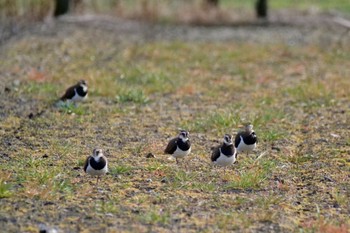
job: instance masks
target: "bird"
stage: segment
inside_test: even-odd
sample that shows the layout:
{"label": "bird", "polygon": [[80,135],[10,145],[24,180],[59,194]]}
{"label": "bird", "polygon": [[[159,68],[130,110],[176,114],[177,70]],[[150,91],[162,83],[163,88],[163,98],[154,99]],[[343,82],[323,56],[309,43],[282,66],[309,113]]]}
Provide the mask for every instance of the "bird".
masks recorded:
{"label": "bird", "polygon": [[211,156],[211,160],[213,164],[225,167],[229,166],[236,162],[236,150],[233,144],[233,136],[229,134],[225,134],[224,136],[223,143],[220,145],[214,148]]}
{"label": "bird", "polygon": [[79,82],[72,86],[67,89],[65,93],[60,99],[62,101],[71,101],[76,102],[81,101],[86,99],[88,95],[88,86],[86,81],[84,80],[80,80]]}
{"label": "bird", "polygon": [[256,148],[256,143],[257,145],[258,140],[257,136],[253,129],[253,125],[249,123],[245,125],[245,131],[241,131],[236,135],[235,140],[235,147],[237,151],[237,153],[247,152],[247,155]]}
{"label": "bird", "polygon": [[191,144],[188,137],[189,136],[189,132],[185,130],[180,130],[180,132],[177,137],[174,138],[169,141],[167,146],[165,150],[164,151],[165,154],[169,154],[173,156],[176,160],[177,165],[178,163],[178,158],[183,158],[191,153]]}
{"label": "bird", "polygon": [[84,171],[90,175],[95,176],[97,176],[97,180],[96,184],[98,185],[99,181],[101,176],[106,174],[108,171],[108,163],[107,159],[104,155],[102,149],[96,148],[93,151],[93,152],[92,156],[87,157],[87,158],[84,165]]}

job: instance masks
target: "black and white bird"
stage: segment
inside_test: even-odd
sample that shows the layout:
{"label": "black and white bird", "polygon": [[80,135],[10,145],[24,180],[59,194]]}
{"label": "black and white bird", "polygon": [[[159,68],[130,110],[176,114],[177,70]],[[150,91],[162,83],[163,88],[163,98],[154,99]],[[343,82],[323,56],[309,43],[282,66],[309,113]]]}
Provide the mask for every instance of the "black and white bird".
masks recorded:
{"label": "black and white bird", "polygon": [[247,154],[252,151],[256,148],[257,140],[258,142],[257,136],[253,129],[253,125],[251,124],[247,124],[245,127],[245,131],[242,131],[237,134],[235,140],[235,147],[237,151],[237,153],[247,152]]}
{"label": "black and white bird", "polygon": [[178,158],[183,158],[191,153],[191,144],[188,137],[189,136],[189,132],[185,130],[181,130],[179,134],[176,138],[174,138],[169,141],[167,146],[165,150],[164,149],[164,153],[172,155],[176,160],[177,164],[178,162]]}
{"label": "black and white bird", "polygon": [[98,184],[100,177],[108,172],[108,163],[107,159],[103,154],[102,150],[100,149],[94,149],[93,151],[93,155],[88,157],[85,162],[84,167],[84,171],[90,175],[95,176],[97,176],[97,184]]}
{"label": "black and white bird", "polygon": [[236,150],[233,144],[233,136],[229,134],[225,134],[224,137],[222,145],[215,147],[213,151],[211,156],[211,160],[213,164],[225,167],[232,165],[236,160]]}
{"label": "black and white bird", "polygon": [[86,99],[88,95],[88,89],[87,82],[84,80],[80,80],[78,83],[68,88],[65,93],[60,99],[62,101],[67,101],[67,100],[75,102],[81,101]]}

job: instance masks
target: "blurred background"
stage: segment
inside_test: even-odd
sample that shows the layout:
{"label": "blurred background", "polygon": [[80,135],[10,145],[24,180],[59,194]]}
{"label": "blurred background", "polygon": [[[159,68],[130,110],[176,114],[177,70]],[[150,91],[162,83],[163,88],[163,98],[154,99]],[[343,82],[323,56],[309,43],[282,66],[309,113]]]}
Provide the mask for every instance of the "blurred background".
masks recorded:
{"label": "blurred background", "polygon": [[310,0],[306,1],[288,0],[98,0],[0,0],[0,14],[2,23],[13,21],[18,23],[23,22],[44,20],[54,16],[59,16],[67,13],[74,14],[104,14],[114,16],[162,22],[173,22],[192,23],[215,24],[243,22],[255,20],[257,18],[263,18],[267,19],[269,15],[286,10],[292,11],[295,10],[313,14],[321,12],[326,12],[330,14],[349,14],[350,10],[350,0]]}

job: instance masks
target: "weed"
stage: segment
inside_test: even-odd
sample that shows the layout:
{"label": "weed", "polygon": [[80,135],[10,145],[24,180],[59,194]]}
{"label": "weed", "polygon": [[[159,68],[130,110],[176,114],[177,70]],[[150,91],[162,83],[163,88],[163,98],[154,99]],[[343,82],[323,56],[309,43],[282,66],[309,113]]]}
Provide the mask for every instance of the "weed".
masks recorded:
{"label": "weed", "polygon": [[64,194],[71,193],[73,190],[73,186],[69,180],[67,179],[63,179],[55,178],[53,187],[53,191],[57,192],[66,193]]}
{"label": "weed", "polygon": [[279,139],[286,138],[288,136],[287,132],[281,129],[270,129],[262,130],[260,129],[258,133],[258,136],[259,140],[268,142],[272,142],[277,140]]}
{"label": "weed", "polygon": [[85,115],[87,112],[86,108],[81,105],[79,105],[73,102],[69,101],[64,102],[60,101],[59,103],[58,101],[58,106],[61,111],[66,114],[72,114],[81,115]]}
{"label": "weed", "polygon": [[202,182],[199,180],[194,180],[191,186],[191,189],[200,191],[205,192],[212,192],[216,190],[217,188],[217,184],[213,182]]}
{"label": "weed", "polygon": [[116,97],[116,101],[119,103],[123,103],[130,102],[138,104],[145,104],[149,102],[149,100],[145,95],[143,91],[132,89],[134,90],[129,90],[122,92],[124,93],[119,93]]}
{"label": "weed", "polygon": [[153,161],[149,163],[143,168],[143,169],[147,171],[156,171],[161,170],[159,171],[164,171],[168,170],[168,169],[167,165],[159,161]]}
{"label": "weed", "polygon": [[111,167],[109,170],[109,173],[113,175],[129,174],[133,169],[133,167],[132,166],[119,164],[119,165]]}
{"label": "weed", "polygon": [[263,162],[257,166],[252,168],[249,170],[242,173],[232,181],[228,183],[225,187],[225,189],[241,189],[245,190],[250,189],[257,189],[261,188],[269,176],[271,171],[275,166],[275,163],[272,161],[268,161],[268,160]]}
{"label": "weed", "polygon": [[192,131],[201,132],[206,132],[212,130],[214,130],[222,134],[223,133],[230,133],[226,131],[230,131],[236,126],[240,123],[241,119],[240,119],[239,115],[231,111],[228,111],[224,112],[217,112],[210,114],[207,116],[196,119],[195,120],[191,119],[191,122],[184,123],[184,126]]}
{"label": "weed", "polygon": [[140,220],[145,223],[154,225],[155,224],[165,225],[169,223],[170,221],[170,213],[166,212],[162,212],[161,210],[152,210],[145,213],[144,213],[140,216]]}
{"label": "weed", "polygon": [[7,198],[12,196],[12,192],[11,190],[12,186],[8,183],[6,181],[0,180],[0,199],[3,198]]}

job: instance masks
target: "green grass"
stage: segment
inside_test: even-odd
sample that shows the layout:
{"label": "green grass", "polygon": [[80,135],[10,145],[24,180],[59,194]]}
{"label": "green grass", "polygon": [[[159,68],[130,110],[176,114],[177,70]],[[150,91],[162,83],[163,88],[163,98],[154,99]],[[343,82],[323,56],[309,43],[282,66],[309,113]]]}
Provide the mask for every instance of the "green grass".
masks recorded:
{"label": "green grass", "polygon": [[328,91],[325,85],[328,85],[318,82],[316,83],[311,80],[307,80],[299,85],[291,88],[286,89],[286,94],[292,96],[293,100],[294,100],[293,104],[303,107],[306,109],[318,108],[323,107],[328,107],[334,104],[335,104],[335,102],[334,97],[332,93]]}
{"label": "green grass", "polygon": [[3,198],[8,198],[12,196],[12,193],[11,188],[12,188],[11,184],[7,183],[6,181],[0,180],[0,199]]}
{"label": "green grass", "polygon": [[124,91],[116,96],[116,101],[119,103],[127,103],[129,102],[139,104],[145,104],[150,101],[149,100],[145,95],[143,91],[141,90],[137,90],[133,89],[135,90],[130,90]]}
{"label": "green grass", "polygon": [[[299,231],[311,232],[326,229],[341,229],[349,226],[347,198],[349,191],[346,181],[349,170],[348,153],[349,139],[348,126],[349,113],[347,109],[350,85],[347,47],[340,49],[326,48],[318,45],[256,44],[248,42],[148,41],[137,44],[127,41],[115,43],[114,34],[107,32],[97,40],[95,32],[77,27],[76,33],[23,37],[8,41],[0,54],[0,68],[5,75],[18,71],[17,77],[4,78],[4,84],[12,88],[10,93],[1,93],[0,140],[3,146],[0,155],[0,177],[1,217],[18,219],[15,226],[9,221],[3,222],[9,231],[37,231],[36,222],[49,222],[66,232],[95,227],[102,231],[124,230],[134,232],[155,232],[172,231],[197,232],[264,231],[278,225],[282,232]],[[210,147],[222,140],[223,133],[236,133],[247,122],[252,122],[260,140],[256,150],[247,156],[238,155],[238,163],[227,169],[209,167]],[[179,127],[189,129],[193,147],[191,155],[177,164],[162,154],[168,139]],[[108,152],[110,174],[103,176],[97,188],[96,179],[84,173],[82,167],[86,158],[96,146]],[[57,107],[50,104],[55,97],[59,97],[65,89],[82,76],[89,82],[89,100],[76,105],[67,103]],[[41,64],[44,59],[49,78],[41,84],[21,74],[26,70]],[[41,116],[30,119],[26,117],[29,111],[46,107],[46,111]],[[53,47],[58,57],[68,53],[72,62],[61,63],[51,54]],[[13,88],[13,78],[21,78],[21,84]],[[334,182],[323,180],[324,176],[330,176]],[[145,158],[148,153],[154,154],[156,158]],[[253,156],[265,153],[258,161]],[[30,63],[24,62],[23,58],[30,57]],[[271,151],[271,144],[280,149]],[[284,182],[278,183],[275,176]],[[333,206],[337,202],[340,208]]]}
{"label": "green grass", "polygon": [[165,225],[169,223],[170,221],[170,213],[164,213],[158,210],[152,210],[143,214],[139,217],[141,221],[147,224],[154,225],[154,224]]}
{"label": "green grass", "polygon": [[129,165],[119,165],[112,167],[109,169],[109,173],[113,174],[111,175],[129,174],[133,169],[134,168]]}
{"label": "green grass", "polygon": [[262,164],[258,164],[258,166],[255,166],[248,170],[240,173],[240,175],[230,182],[225,186],[225,189],[229,190],[233,189],[237,189],[250,190],[259,189],[263,187],[270,176],[271,172],[274,168],[276,164],[272,161],[265,160]]}
{"label": "green grass", "polygon": [[118,199],[114,199],[112,200],[106,200],[108,201],[103,200],[97,201],[95,204],[95,210],[100,213],[107,214],[115,214],[120,213],[120,210],[117,208],[116,203],[118,203],[119,200]]}
{"label": "green grass", "polygon": [[84,106],[80,104],[75,104],[77,103],[66,101],[68,102],[61,102],[61,100],[58,104],[59,109],[64,113],[67,114],[71,114],[82,115],[86,114],[87,110]]}
{"label": "green grass", "polygon": [[56,95],[52,95],[54,92],[55,94],[58,87],[56,84],[48,83],[43,83],[29,82],[22,91],[26,94],[35,94],[39,99],[46,100],[51,102],[58,99]]}
{"label": "green grass", "polygon": [[[205,132],[209,131],[213,129],[221,133],[230,133],[231,130],[241,122],[239,117],[238,114],[228,111],[224,112],[216,112],[209,114],[206,115],[193,120],[193,119],[187,121],[187,122],[183,123],[183,128],[189,129],[191,131],[201,132]],[[229,130],[228,132],[226,131]]]}

